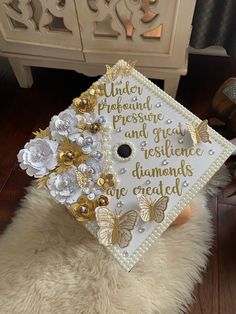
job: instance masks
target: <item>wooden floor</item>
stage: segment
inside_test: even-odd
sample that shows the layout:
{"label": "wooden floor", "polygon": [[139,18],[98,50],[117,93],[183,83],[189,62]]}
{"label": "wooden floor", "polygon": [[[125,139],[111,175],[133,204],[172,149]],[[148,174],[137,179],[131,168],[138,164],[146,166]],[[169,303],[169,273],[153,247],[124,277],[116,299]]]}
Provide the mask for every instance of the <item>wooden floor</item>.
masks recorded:
{"label": "wooden floor", "polygon": [[[34,83],[32,89],[20,89],[6,60],[0,58],[0,232],[4,232],[6,226],[10,223],[19,202],[25,193],[24,189],[30,182],[30,178],[26,176],[24,172],[19,169],[16,158],[17,153],[32,136],[32,131],[46,127],[52,115],[56,114],[67,107],[73,98],[86,89],[95,80],[70,71],[42,69],[33,69]],[[232,184],[226,191],[216,198],[210,201],[210,206],[214,215],[214,222],[216,234],[215,243],[207,272],[204,274],[203,283],[195,289],[196,303],[188,314],[236,314],[236,198],[226,198],[232,188]],[[181,79],[177,99],[201,118],[209,117],[211,113],[210,107],[212,98],[219,85],[226,79],[232,76],[236,77],[236,62],[229,58],[219,57],[191,56],[188,75]],[[236,137],[236,134],[227,134],[228,137]]]}

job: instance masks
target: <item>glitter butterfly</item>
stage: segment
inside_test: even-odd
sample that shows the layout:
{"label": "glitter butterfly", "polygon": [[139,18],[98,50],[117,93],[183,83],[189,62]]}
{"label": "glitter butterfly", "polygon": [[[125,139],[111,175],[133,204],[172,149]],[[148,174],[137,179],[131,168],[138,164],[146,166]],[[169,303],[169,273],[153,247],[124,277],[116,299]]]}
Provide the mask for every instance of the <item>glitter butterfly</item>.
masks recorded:
{"label": "glitter butterfly", "polygon": [[87,175],[84,174],[79,171],[78,171],[76,175],[77,176],[77,180],[79,187],[84,188],[86,188],[87,187],[89,183],[89,179]]}
{"label": "glitter butterfly", "polygon": [[137,220],[138,214],[135,210],[131,210],[127,212],[122,215],[115,213],[115,214],[109,209],[105,207],[96,207],[96,215],[97,221],[99,226],[98,237],[99,242],[105,246],[113,245],[118,244],[121,249],[127,247],[132,239],[132,235],[131,231],[133,230]]}
{"label": "glitter butterfly", "polygon": [[139,194],[141,195],[138,195],[138,200],[140,208],[140,215],[141,219],[145,222],[154,221],[158,223],[162,222],[164,220],[165,214],[165,210],[166,210],[169,199],[167,196],[163,196],[153,202],[145,196],[143,194]]}
{"label": "glitter butterfly", "polygon": [[118,68],[114,69],[114,68],[108,65],[106,65],[106,70],[107,68],[106,74],[110,82],[113,82],[119,75],[120,69]]}
{"label": "glitter butterfly", "polygon": [[122,63],[120,66],[120,75],[124,76],[128,76],[131,75],[136,63],[136,61],[129,61],[126,63]]}
{"label": "glitter butterfly", "polygon": [[208,129],[207,131],[208,124],[208,120],[204,120],[195,128],[193,125],[189,124],[188,123],[188,128],[194,145],[201,143],[199,142],[207,143],[207,142],[211,143],[209,136]]}

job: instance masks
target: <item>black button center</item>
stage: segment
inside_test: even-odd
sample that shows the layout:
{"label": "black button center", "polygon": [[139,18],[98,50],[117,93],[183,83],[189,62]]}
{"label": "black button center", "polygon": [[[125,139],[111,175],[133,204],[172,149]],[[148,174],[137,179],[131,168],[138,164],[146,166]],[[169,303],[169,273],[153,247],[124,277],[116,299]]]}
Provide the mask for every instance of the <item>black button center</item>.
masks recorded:
{"label": "black button center", "polygon": [[119,146],[117,150],[118,155],[123,158],[127,158],[130,157],[131,153],[132,155],[132,148],[127,144],[123,144]]}

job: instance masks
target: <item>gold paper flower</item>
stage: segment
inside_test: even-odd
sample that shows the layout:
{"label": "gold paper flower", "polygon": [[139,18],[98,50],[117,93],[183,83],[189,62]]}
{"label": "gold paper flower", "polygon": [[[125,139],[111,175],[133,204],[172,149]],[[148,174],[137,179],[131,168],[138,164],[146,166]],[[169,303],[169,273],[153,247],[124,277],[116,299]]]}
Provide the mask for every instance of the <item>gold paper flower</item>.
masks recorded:
{"label": "gold paper flower", "polygon": [[84,195],[80,196],[76,203],[72,204],[69,208],[70,211],[75,218],[76,218],[77,222],[82,223],[86,221],[96,220],[95,219],[95,210],[96,204],[95,202],[90,200]]}
{"label": "gold paper flower", "polygon": [[89,154],[85,154],[82,150],[82,148],[74,143],[71,142],[68,138],[64,137],[61,142],[60,145],[59,152],[58,150],[57,158],[59,166],[57,168],[57,173],[63,172],[73,165],[77,166],[85,162],[90,156]]}
{"label": "gold paper flower", "polygon": [[98,84],[100,83],[93,83],[92,86],[89,91],[90,94],[93,95],[103,96],[105,92],[104,91],[105,85],[102,83]]}
{"label": "gold paper flower", "polygon": [[105,191],[109,189],[109,188],[113,188],[115,185],[114,175],[110,173],[102,173],[100,177],[97,181],[97,184],[105,190]]}
{"label": "gold paper flower", "polygon": [[97,103],[97,95],[91,95],[90,93],[86,92],[85,92],[81,94],[79,98],[75,98],[73,101],[73,103],[76,108],[76,113],[83,114],[87,112],[88,113],[93,113],[95,109],[95,107]]}

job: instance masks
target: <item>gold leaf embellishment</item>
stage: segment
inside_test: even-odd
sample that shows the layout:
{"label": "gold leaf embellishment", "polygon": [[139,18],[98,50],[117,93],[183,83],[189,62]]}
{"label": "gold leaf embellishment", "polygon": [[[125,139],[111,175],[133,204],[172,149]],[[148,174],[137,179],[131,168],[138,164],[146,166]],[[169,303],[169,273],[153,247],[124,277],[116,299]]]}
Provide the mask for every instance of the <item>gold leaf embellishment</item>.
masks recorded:
{"label": "gold leaf embellishment", "polygon": [[47,138],[51,139],[51,134],[48,128],[44,129],[46,130],[39,129],[39,131],[32,132],[33,134],[33,136],[34,134],[36,138],[42,138],[49,137]]}
{"label": "gold leaf embellishment", "polygon": [[37,184],[38,188],[44,188],[46,186],[48,179],[49,175],[45,175],[47,176],[43,176],[42,178],[37,179]]}

